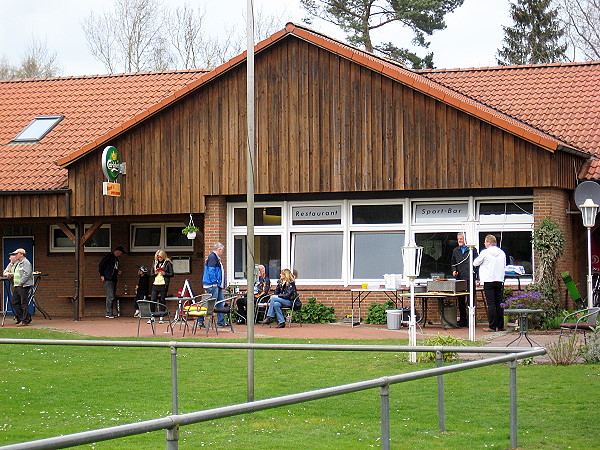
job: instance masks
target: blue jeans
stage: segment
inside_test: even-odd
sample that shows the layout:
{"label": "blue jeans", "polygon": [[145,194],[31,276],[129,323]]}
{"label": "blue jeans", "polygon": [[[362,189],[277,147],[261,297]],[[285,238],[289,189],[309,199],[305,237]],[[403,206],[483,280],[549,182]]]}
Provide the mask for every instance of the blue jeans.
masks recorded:
{"label": "blue jeans", "polygon": [[[224,299],[223,292],[222,288],[218,286],[212,286],[214,287],[205,288],[206,292],[210,294],[212,298],[214,298],[216,303]],[[221,313],[217,313],[217,326],[225,326],[225,314]],[[221,308],[225,305],[223,303],[219,303],[214,307]],[[203,323],[203,320],[200,322]]]}
{"label": "blue jeans", "polygon": [[268,317],[276,317],[278,323],[285,323],[285,317],[282,311],[281,307],[291,307],[293,303],[292,300],[286,299],[281,298],[276,296],[272,296],[270,300],[268,309],[267,314]]}

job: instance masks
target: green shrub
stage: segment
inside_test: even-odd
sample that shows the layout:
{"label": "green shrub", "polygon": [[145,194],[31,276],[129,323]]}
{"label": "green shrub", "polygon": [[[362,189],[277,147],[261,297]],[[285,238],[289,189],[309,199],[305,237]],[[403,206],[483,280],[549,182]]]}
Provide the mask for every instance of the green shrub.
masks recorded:
{"label": "green shrub", "polygon": [[546,330],[555,329],[559,329],[561,324],[565,321],[565,316],[569,314],[569,311],[561,310],[557,315],[551,316],[548,314],[542,324],[542,329],[548,329]]}
{"label": "green shrub", "polygon": [[[517,295],[508,298],[500,305],[506,309],[540,309],[544,311],[544,313],[539,315],[530,315],[529,320],[530,328],[541,328],[544,322],[559,315],[560,305],[556,300],[546,296],[537,290],[532,292],[517,292]],[[517,314],[508,314],[509,320],[513,320],[519,317]]]}
{"label": "green shrub", "polygon": [[369,324],[386,324],[387,320],[386,309],[394,309],[394,304],[392,300],[389,300],[382,304],[373,301],[369,307],[367,317],[365,318],[364,323]]}
{"label": "green shrub", "polygon": [[593,329],[593,333],[589,333],[587,337],[587,345],[583,346],[581,350],[581,355],[586,363],[600,363],[600,326]]}
{"label": "green shrub", "polygon": [[[317,303],[315,297],[309,298],[307,303],[302,306],[301,310],[302,322],[305,323],[330,323],[336,321],[335,312],[333,307],[328,307],[321,303]],[[294,318],[297,322],[298,317],[298,313],[294,311]]]}
{"label": "green shrub", "polygon": [[[465,346],[469,345],[469,341],[449,335],[442,335],[438,334],[437,336],[428,339],[421,344],[425,346]],[[435,352],[422,352],[418,354],[418,362],[428,362],[435,361]],[[443,352],[443,361],[452,361],[458,358],[458,353],[454,352]]]}
{"label": "green shrub", "polygon": [[566,366],[577,363],[578,360],[581,353],[582,347],[578,342],[576,334],[572,334],[568,339],[564,339],[559,342],[553,343],[549,343],[546,347],[551,364],[554,365]]}

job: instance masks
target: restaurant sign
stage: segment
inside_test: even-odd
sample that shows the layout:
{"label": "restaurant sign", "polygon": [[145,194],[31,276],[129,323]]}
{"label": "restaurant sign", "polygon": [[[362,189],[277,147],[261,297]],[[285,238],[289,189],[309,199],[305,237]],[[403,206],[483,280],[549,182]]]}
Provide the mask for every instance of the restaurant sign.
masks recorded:
{"label": "restaurant sign", "polygon": [[113,182],[116,181],[121,172],[121,163],[119,153],[115,147],[111,146],[107,146],[104,150],[102,154],[102,169],[104,174],[109,182]]}
{"label": "restaurant sign", "polygon": [[308,206],[304,207],[292,207],[292,217],[293,221],[311,221],[334,220],[341,220],[341,206]]}
{"label": "restaurant sign", "polygon": [[468,203],[428,204],[416,204],[415,208],[414,223],[458,223],[466,220],[468,216]]}

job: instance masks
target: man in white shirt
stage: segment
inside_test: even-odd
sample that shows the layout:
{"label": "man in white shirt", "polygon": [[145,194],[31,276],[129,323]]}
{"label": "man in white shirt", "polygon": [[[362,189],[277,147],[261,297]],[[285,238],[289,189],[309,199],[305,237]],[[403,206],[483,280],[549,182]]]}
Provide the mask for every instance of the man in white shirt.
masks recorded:
{"label": "man in white shirt", "polygon": [[506,254],[497,245],[496,237],[492,235],[487,235],[484,242],[485,248],[473,262],[473,266],[479,266],[479,278],[483,285],[488,308],[488,312],[489,328],[482,330],[486,332],[504,331],[504,318],[503,309],[500,305],[503,300],[503,292],[506,261]]}

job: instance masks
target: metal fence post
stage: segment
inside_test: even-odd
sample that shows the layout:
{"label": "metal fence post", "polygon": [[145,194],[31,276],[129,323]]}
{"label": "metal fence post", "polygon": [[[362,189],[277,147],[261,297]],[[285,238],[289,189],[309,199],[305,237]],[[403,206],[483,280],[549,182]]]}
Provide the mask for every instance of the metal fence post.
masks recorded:
{"label": "metal fence post", "polygon": [[[444,379],[444,375],[437,375],[438,395],[438,418],[439,428],[441,432],[446,432],[445,421],[445,402]],[[436,350],[435,354],[436,362],[436,367],[443,367],[443,354],[441,350]]]}
{"label": "metal fence post", "polygon": [[177,362],[177,349],[174,345],[170,347],[171,361],[171,366],[172,388],[172,414],[177,415],[178,413],[178,385]]}
{"label": "metal fence post", "polygon": [[[170,346],[171,362],[172,393],[172,414],[175,415],[179,414],[178,409],[178,384],[177,361],[177,348],[174,344]],[[178,449],[179,431],[179,426],[178,424],[173,427],[166,430],[167,448],[169,450],[174,450]]]}
{"label": "metal fence post", "polygon": [[380,387],[381,420],[381,448],[386,450],[390,450],[390,424],[389,401],[389,384]]}
{"label": "metal fence post", "polygon": [[510,436],[511,448],[518,448],[517,427],[517,399],[516,376],[517,362],[516,358],[508,362],[510,373]]}

